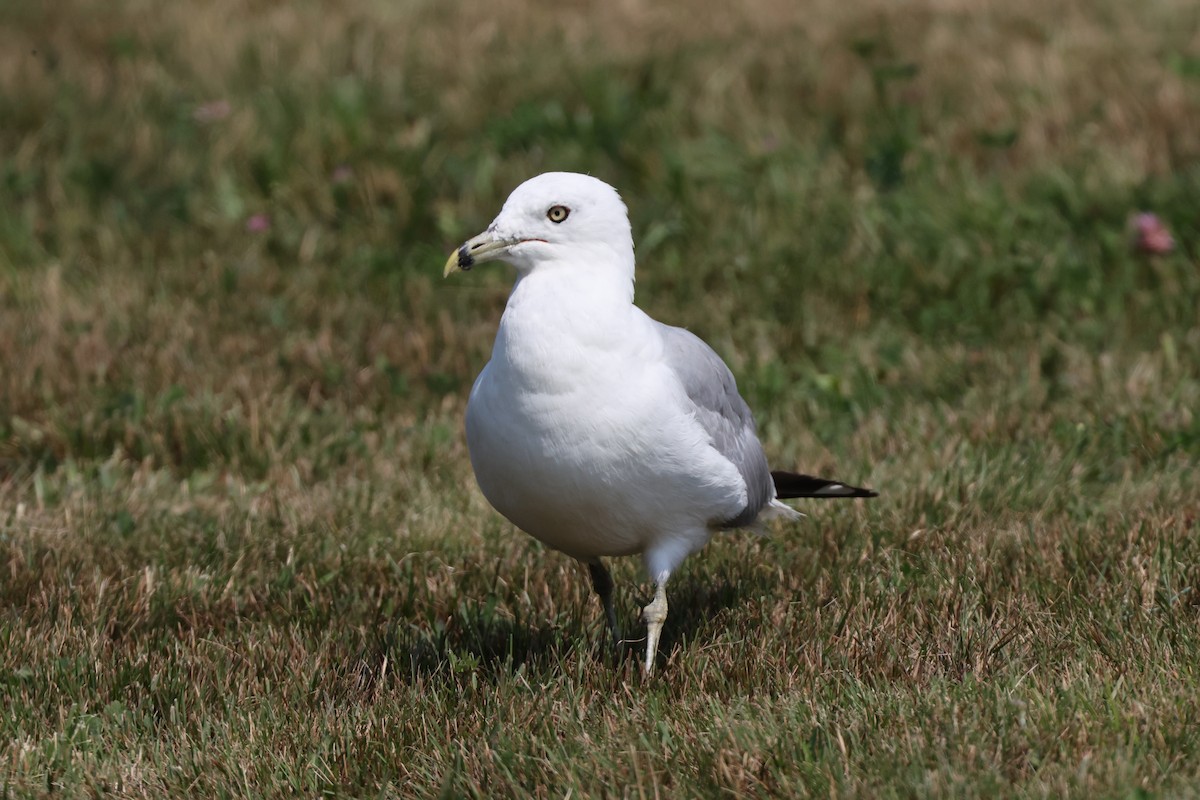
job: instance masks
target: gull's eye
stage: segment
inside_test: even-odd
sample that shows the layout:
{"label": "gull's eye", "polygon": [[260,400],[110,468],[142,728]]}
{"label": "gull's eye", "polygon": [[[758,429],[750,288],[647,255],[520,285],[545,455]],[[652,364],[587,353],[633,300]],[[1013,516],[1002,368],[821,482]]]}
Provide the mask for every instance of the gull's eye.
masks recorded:
{"label": "gull's eye", "polygon": [[547,218],[556,224],[565,221],[570,213],[570,209],[562,205],[555,205],[550,208],[547,213]]}

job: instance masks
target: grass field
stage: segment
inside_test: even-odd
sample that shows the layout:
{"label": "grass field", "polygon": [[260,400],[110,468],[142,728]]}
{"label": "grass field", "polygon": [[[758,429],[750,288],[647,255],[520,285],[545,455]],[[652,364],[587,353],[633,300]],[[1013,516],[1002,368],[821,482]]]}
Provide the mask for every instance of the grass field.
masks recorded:
{"label": "grass field", "polygon": [[[1200,8],[1193,1],[875,0],[712,4],[621,2],[598,16],[582,3],[315,2],[21,0],[0,4],[0,796],[395,796],[1200,797]],[[719,538],[674,577],[659,673],[644,682],[635,655],[615,664],[583,570],[504,523],[475,489],[461,429],[467,390],[486,358],[512,275],[500,265],[444,282],[439,273],[449,248],[483,228],[518,182],[548,169],[585,170],[619,187],[632,211],[643,309],[705,337],[731,364],[776,466],[831,474],[881,491],[871,503],[808,504],[803,524]],[[615,565],[622,620],[631,628],[651,589],[634,559]],[[1154,212],[1174,235],[1172,252],[1148,254],[1130,245],[1135,213]]]}

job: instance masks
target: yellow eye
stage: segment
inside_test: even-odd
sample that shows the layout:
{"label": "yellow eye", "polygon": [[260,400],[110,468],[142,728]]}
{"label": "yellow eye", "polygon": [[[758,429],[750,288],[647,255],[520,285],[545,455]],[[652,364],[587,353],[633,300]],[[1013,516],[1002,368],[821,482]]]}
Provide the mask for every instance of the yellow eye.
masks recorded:
{"label": "yellow eye", "polygon": [[555,205],[550,208],[547,213],[547,216],[549,220],[555,223],[561,223],[567,218],[570,213],[570,209],[561,205]]}

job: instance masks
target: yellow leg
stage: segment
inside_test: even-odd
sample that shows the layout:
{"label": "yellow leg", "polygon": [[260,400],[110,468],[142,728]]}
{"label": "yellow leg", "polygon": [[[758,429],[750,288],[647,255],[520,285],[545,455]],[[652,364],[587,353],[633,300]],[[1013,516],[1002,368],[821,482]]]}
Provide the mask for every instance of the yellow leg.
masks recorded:
{"label": "yellow leg", "polygon": [[646,658],[644,666],[644,671],[647,676],[652,673],[661,631],[667,616],[668,608],[665,589],[665,580],[657,583],[655,596],[652,602],[643,609],[643,617],[648,626],[646,649]]}

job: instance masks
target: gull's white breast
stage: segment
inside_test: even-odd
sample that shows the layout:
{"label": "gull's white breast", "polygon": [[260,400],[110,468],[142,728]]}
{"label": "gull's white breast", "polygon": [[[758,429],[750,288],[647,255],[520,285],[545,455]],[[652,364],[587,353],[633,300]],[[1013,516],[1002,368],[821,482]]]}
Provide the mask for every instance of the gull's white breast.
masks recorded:
{"label": "gull's white breast", "polygon": [[693,414],[681,385],[662,360],[662,343],[647,316],[630,304],[606,306],[584,292],[556,290],[553,279],[535,281],[536,275],[523,279],[514,290],[499,330],[493,356],[472,388],[466,416],[468,446],[478,482],[488,501],[514,524],[550,546],[578,558],[635,554],[672,539],[682,551],[698,550],[710,537],[712,522],[733,517],[746,505],[746,486],[738,470],[714,449]]}

